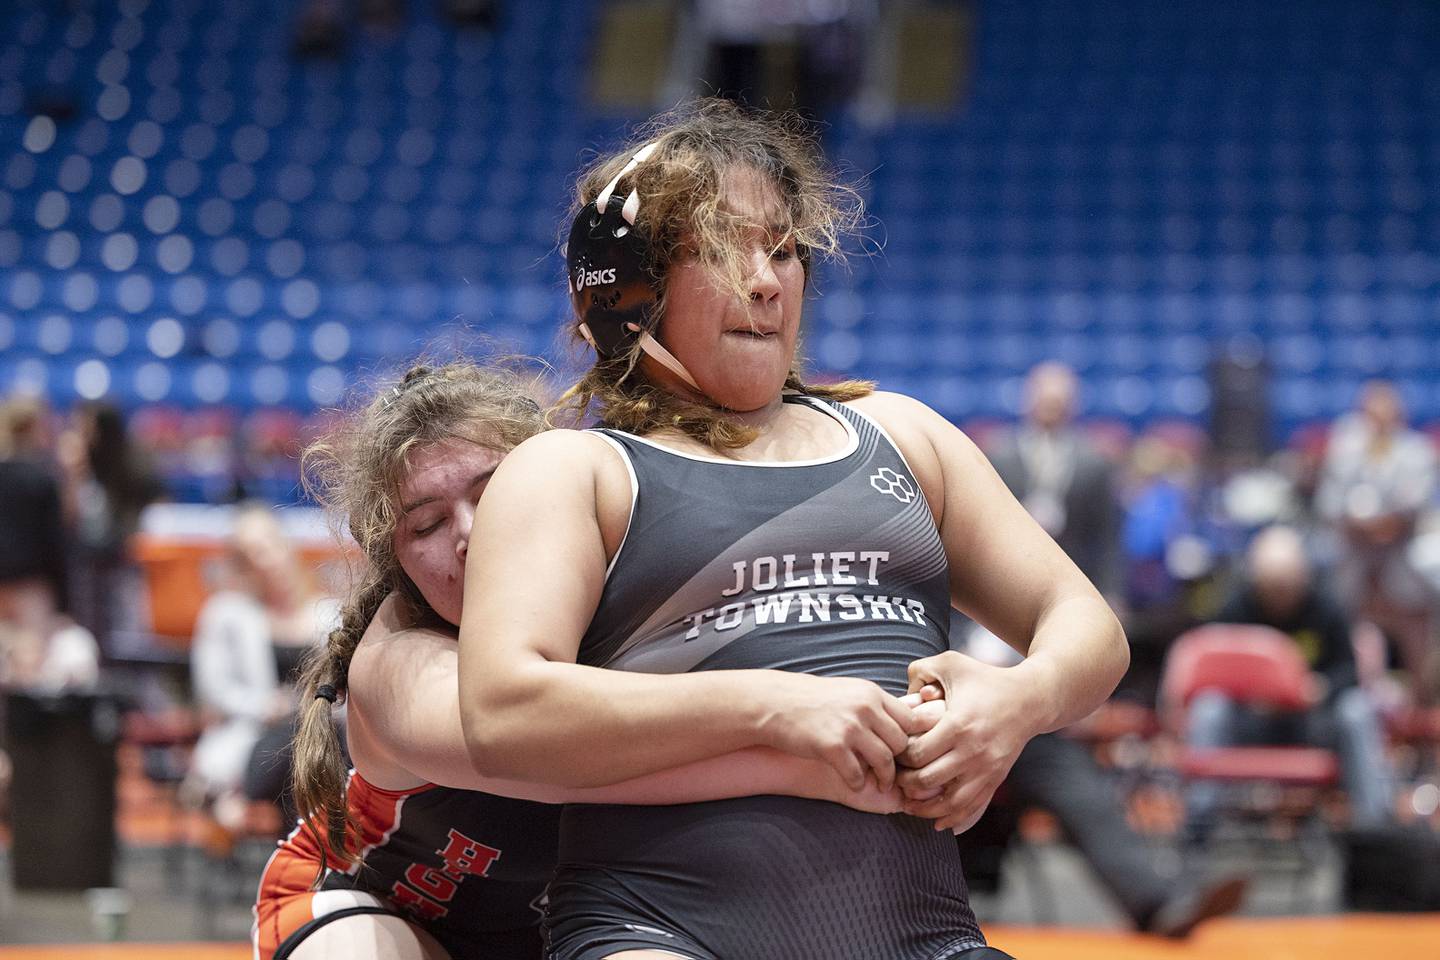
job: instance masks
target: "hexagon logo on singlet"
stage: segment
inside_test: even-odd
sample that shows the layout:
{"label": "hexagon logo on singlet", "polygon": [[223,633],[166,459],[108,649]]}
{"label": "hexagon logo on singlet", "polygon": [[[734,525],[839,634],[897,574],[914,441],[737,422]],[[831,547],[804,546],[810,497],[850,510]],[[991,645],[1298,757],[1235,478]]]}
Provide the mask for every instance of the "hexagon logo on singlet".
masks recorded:
{"label": "hexagon logo on singlet", "polygon": [[888,467],[881,467],[869,480],[873,488],[882,493],[893,497],[902,504],[909,504],[916,496],[915,490],[909,479]]}

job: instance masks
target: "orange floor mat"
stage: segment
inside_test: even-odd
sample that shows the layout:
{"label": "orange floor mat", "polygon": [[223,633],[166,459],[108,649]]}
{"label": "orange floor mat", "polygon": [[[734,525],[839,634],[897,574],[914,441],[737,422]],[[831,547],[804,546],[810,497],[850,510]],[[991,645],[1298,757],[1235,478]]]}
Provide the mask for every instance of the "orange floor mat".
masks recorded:
{"label": "orange floor mat", "polygon": [[[1358,915],[1326,918],[1222,920],[1208,925],[1187,942],[1173,943],[1127,933],[1048,928],[992,927],[987,931],[994,944],[1025,960],[1313,960],[1433,960],[1440,945],[1440,914],[1413,916]],[[98,960],[104,958],[215,960],[246,960],[251,954],[247,944],[133,944],[57,946],[20,946],[0,948],[0,960]]]}
{"label": "orange floor mat", "polygon": [[1433,960],[1440,952],[1440,914],[1413,916],[1350,915],[1324,918],[1229,919],[1204,925],[1191,939],[1179,944],[1128,933],[1047,928],[987,927],[987,935],[993,944],[1022,960],[1237,960]]}

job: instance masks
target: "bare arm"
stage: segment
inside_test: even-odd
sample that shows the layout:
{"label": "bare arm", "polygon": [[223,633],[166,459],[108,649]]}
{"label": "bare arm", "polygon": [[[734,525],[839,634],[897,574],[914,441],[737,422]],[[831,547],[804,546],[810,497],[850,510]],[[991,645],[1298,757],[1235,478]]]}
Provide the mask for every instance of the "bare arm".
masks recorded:
{"label": "bare arm", "polygon": [[609,560],[625,534],[630,505],[629,479],[615,453],[600,439],[569,431],[554,431],[524,442],[500,465],[477,509],[468,560],[459,657],[460,715],[473,766],[491,776],[574,787],[605,785],[759,745],[827,761],[856,789],[872,770],[883,789],[893,782],[893,755],[904,748],[905,728],[913,723],[911,709],[870,683],[767,671],[718,671],[656,676],[583,666],[575,662],[582,637],[598,605]]}
{"label": "bare arm", "polygon": [[1092,585],[1007,490],[982,453],[960,431],[919,402],[892,395],[876,395],[865,407],[895,435],[929,500],[950,562],[952,603],[1027,657],[1013,668],[995,668],[953,652],[918,661],[911,668],[912,691],[932,682],[942,687],[949,705],[945,716],[930,733],[914,739],[902,760],[916,769],[902,775],[901,782],[910,796],[923,796],[944,785],[943,796],[909,808],[915,814],[937,818],[937,827],[967,827],[978,817],[1026,742],[1037,734],[1056,730],[1086,716],[1108,696],[1128,666],[1128,647],[1117,619]]}
{"label": "bare arm", "polygon": [[358,770],[368,781],[387,789],[405,789],[425,782],[550,803],[571,802],[657,804],[688,803],[760,794],[790,795],[833,801],[871,812],[886,813],[900,810],[900,795],[867,785],[860,792],[849,789],[829,765],[764,747],[755,747],[610,785],[584,788],[550,786],[484,776],[472,768],[461,728],[457,681],[458,646],[453,635],[428,628],[398,628],[387,600],[359,646],[350,667],[350,747]]}

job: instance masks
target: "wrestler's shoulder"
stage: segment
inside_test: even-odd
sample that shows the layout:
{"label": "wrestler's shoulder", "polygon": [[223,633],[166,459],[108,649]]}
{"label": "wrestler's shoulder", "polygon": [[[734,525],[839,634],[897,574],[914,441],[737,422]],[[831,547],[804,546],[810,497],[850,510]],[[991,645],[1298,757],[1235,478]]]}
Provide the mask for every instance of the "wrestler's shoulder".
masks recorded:
{"label": "wrestler's shoulder", "polygon": [[944,416],[923,402],[907,395],[885,391],[875,391],[867,395],[847,402],[847,406],[862,412],[893,434],[898,435],[912,433],[923,434],[932,441],[951,441],[957,436],[965,436],[964,431]]}
{"label": "wrestler's shoulder", "polygon": [[512,475],[523,473],[537,473],[553,475],[557,470],[573,476],[581,472],[604,473],[623,468],[614,449],[597,432],[571,429],[552,429],[526,439],[508,455],[501,468]]}
{"label": "wrestler's shoulder", "polygon": [[939,415],[923,402],[908,395],[887,391],[877,390],[848,402],[845,404],[878,419],[890,419],[904,421],[933,418]]}

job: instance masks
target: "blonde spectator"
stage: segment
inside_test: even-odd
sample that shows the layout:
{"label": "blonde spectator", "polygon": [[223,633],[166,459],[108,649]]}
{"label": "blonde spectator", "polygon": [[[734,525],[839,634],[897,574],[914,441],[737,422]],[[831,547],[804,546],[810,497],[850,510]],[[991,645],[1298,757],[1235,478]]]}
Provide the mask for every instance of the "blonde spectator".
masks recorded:
{"label": "blonde spectator", "polygon": [[280,743],[287,742],[295,710],[293,676],[302,658],[335,624],[337,607],[334,601],[319,595],[301,569],[291,545],[271,509],[248,505],[238,513],[229,547],[229,584],[209,598],[199,614],[191,652],[192,678],[196,699],[208,722],[192,758],[189,790],[216,802],[223,823],[253,766],[275,760],[257,755],[256,746],[269,730]]}

